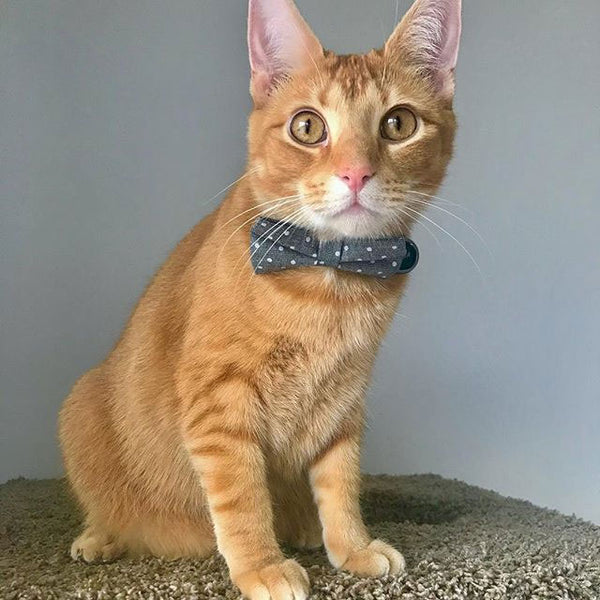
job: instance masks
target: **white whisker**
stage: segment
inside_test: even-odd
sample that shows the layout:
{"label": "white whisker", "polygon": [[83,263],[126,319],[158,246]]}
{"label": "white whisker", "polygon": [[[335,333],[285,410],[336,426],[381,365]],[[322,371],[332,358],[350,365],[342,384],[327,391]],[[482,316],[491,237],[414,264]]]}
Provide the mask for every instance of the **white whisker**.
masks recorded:
{"label": "white whisker", "polygon": [[[382,74],[381,82],[380,83],[381,87],[383,87],[387,76],[387,72],[388,62],[384,53],[384,66]],[[395,13],[394,25],[394,29],[398,25],[399,13],[399,0],[396,0]]]}
{"label": "white whisker", "polygon": [[[253,250],[248,258],[246,262],[249,264],[251,264],[252,259],[269,237],[277,231],[281,227],[285,226],[285,221],[279,221],[265,231],[262,235],[258,237],[254,244],[259,246]],[[291,215],[286,215],[286,220],[293,216],[297,213],[299,213],[301,209],[296,209],[292,211]],[[236,263],[234,267],[234,272],[237,268],[241,259],[243,259],[245,254],[245,249],[244,251]]]}
{"label": "white whisker", "polygon": [[[288,216],[285,220],[277,222],[264,233],[254,242],[255,248],[251,253],[248,260],[251,262],[256,253],[261,249],[263,244],[268,243],[268,239],[275,235],[280,228],[284,227],[287,223]],[[301,209],[297,209],[291,213],[292,215],[300,210]]]}
{"label": "white whisker", "polygon": [[233,187],[238,183],[247,177],[255,173],[259,170],[257,166],[254,168],[249,170],[236,180],[221,190],[211,198],[209,200],[203,201],[200,204],[203,206],[209,204],[219,196]]}
{"label": "white whisker", "polygon": [[278,203],[282,201],[293,201],[301,197],[300,193],[295,195],[279,198],[267,201],[260,204],[254,206],[240,213],[223,224],[217,231],[219,231],[225,227],[230,223],[243,215],[253,211],[255,211],[261,207],[272,204]]}
{"label": "white whisker", "polygon": [[428,194],[414,190],[405,190],[409,193],[415,194],[429,198],[434,200],[438,202],[442,202],[449,205],[454,207],[459,208],[471,214],[474,214],[472,210],[460,204],[438,196]]}
{"label": "white whisker", "polygon": [[303,46],[306,52],[309,56],[318,74],[321,81],[321,85],[325,87],[325,82],[322,74],[315,60],[305,42],[302,33],[298,29],[295,23],[292,22],[293,27],[297,32]]}
{"label": "white whisker", "polygon": [[490,254],[493,255],[487,243],[477,230],[472,226],[465,220],[446,209],[429,202],[424,201],[413,198],[411,198],[411,202],[415,202],[425,206],[433,208],[442,212],[454,218],[463,224],[473,232],[479,239],[484,245]]}
{"label": "white whisker", "polygon": [[[395,215],[396,217],[399,221],[402,228],[406,233],[401,233],[407,237],[408,235],[409,230],[410,232],[410,227],[406,224],[400,215]],[[413,217],[409,217],[410,216],[403,212],[401,213],[408,217],[412,218]]]}
{"label": "white whisker", "polygon": [[475,266],[480,275],[483,277],[483,274],[479,265],[472,255],[468,250],[458,239],[437,223],[423,214],[417,211],[410,207],[405,206],[405,208],[415,214],[419,218],[424,218],[433,225],[447,235],[459,245],[468,256]]}
{"label": "white whisker", "polygon": [[297,201],[298,197],[292,197],[284,202],[280,202],[274,205],[269,206],[267,209],[262,210],[258,210],[258,213],[252,215],[247,219],[238,227],[233,231],[222,246],[220,251],[217,257],[216,262],[218,262],[223,252],[232,238],[243,228],[249,224],[252,221],[258,217],[260,213],[269,214],[274,211],[281,207],[286,205]]}
{"label": "white whisker", "polygon": [[[271,251],[277,244],[285,234],[287,232],[296,225],[293,223],[283,222],[282,226],[285,228],[273,243],[267,250],[259,261],[257,265],[257,269],[259,268],[264,260]],[[303,207],[297,210],[300,212],[303,210]],[[287,225],[287,227],[284,226]]]}
{"label": "white whisker", "polygon": [[432,237],[435,241],[438,247],[442,250],[443,250],[441,243],[437,235],[424,223],[423,223],[411,216],[406,213],[401,209],[402,214],[403,214],[407,216],[412,219],[414,219],[416,223],[425,229]]}
{"label": "white whisker", "polygon": [[[284,221],[279,222],[267,232],[266,237],[271,238],[275,236],[279,230],[286,228],[265,253],[257,265],[257,270],[260,266],[267,255],[289,229],[296,225],[290,221],[304,211],[304,207],[302,206],[286,216]],[[253,256],[261,249],[263,244],[268,243],[265,239],[261,242],[258,241],[254,243],[260,243],[259,247],[254,250],[250,255],[245,264],[251,264]],[[251,268],[251,272],[245,289],[247,292],[248,286],[256,273],[253,268]],[[240,277],[243,273],[243,269],[239,274],[236,283],[236,287]],[[265,237],[264,235],[260,237]]]}
{"label": "white whisker", "polygon": [[388,64],[385,56],[385,54],[383,59],[384,61],[384,65],[382,73],[382,77],[380,82],[380,86],[383,87],[386,79],[387,73],[386,75],[387,68],[387,64]]}

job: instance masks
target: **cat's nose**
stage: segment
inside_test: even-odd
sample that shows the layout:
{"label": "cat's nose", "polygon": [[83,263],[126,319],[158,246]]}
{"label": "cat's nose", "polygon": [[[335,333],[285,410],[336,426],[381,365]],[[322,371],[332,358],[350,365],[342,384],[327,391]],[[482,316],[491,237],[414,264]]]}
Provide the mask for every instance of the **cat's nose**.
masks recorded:
{"label": "cat's nose", "polygon": [[370,165],[363,165],[359,166],[355,166],[342,169],[336,175],[345,182],[352,192],[357,193],[361,191],[369,180],[373,177],[374,171]]}

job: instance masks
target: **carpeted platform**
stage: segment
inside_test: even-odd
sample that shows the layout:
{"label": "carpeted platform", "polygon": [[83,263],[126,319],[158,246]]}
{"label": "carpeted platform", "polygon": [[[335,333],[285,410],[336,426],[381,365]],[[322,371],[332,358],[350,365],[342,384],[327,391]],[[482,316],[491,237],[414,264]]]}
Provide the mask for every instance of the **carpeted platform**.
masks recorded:
{"label": "carpeted platform", "polygon": [[[564,600],[595,599],[600,597],[600,527],[457,482],[430,475],[403,477],[366,477],[363,503],[365,517],[374,535],[389,540],[405,553],[409,572],[398,579],[360,580],[332,570],[322,551],[307,552],[296,555],[309,572],[312,582],[312,600],[351,599],[381,600],[388,599],[547,599]],[[182,560],[171,562],[155,559],[124,559],[112,564],[88,565],[72,562],[68,555],[69,546],[80,526],[80,519],[62,480],[34,481],[19,479],[0,486],[0,596],[1,600],[32,599],[184,599],[195,600],[240,598],[229,584],[223,560],[216,556],[204,561]]]}

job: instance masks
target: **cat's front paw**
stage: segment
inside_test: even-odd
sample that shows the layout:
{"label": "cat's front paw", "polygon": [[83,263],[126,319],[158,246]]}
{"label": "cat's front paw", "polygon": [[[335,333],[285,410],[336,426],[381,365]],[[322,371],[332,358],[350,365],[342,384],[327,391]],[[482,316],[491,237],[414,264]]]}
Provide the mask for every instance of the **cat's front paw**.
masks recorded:
{"label": "cat's front paw", "polygon": [[247,572],[235,578],[234,582],[247,600],[307,600],[309,589],[309,579],[305,569],[292,559],[270,565],[259,570]]}
{"label": "cat's front paw", "polygon": [[92,528],[87,528],[72,544],[70,553],[73,560],[82,560],[89,563],[100,562],[110,562],[121,556],[124,552],[124,548],[117,543],[118,542],[107,534]]}
{"label": "cat's front paw", "polygon": [[405,570],[405,561],[402,554],[386,543],[380,540],[374,540],[364,549],[353,552],[342,566],[342,569],[350,572],[360,577],[383,577],[389,575],[397,575]]}

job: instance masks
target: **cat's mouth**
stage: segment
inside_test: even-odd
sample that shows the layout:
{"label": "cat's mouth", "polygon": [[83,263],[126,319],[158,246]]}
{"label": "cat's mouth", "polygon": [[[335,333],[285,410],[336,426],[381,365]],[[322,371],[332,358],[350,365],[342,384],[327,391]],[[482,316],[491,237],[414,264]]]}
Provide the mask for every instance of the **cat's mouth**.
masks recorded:
{"label": "cat's mouth", "polygon": [[373,206],[374,203],[363,200],[355,202],[351,200],[336,205],[330,206],[323,210],[312,212],[312,224],[322,235],[329,234],[335,236],[341,235],[347,237],[369,237],[379,235],[390,227],[389,216],[385,211]]}
{"label": "cat's mouth", "polygon": [[307,217],[311,227],[318,231],[321,236],[368,237],[375,237],[389,233],[394,233],[400,226],[397,214],[397,208],[391,206],[386,193],[377,180],[371,179],[362,190],[351,190],[337,178],[331,181],[327,193],[320,197],[312,196],[304,205],[304,212]]}
{"label": "cat's mouth", "polygon": [[355,199],[354,201],[344,207],[338,209],[331,213],[330,217],[335,218],[333,217],[345,216],[352,217],[375,216],[379,214],[377,211],[364,205],[359,199]]}

